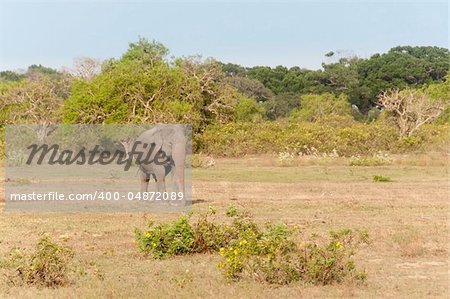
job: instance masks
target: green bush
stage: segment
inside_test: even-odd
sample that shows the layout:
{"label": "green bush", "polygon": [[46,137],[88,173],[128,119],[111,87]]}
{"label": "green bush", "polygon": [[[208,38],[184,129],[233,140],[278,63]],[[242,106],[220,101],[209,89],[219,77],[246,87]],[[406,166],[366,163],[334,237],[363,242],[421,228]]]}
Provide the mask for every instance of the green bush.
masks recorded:
{"label": "green bush", "polygon": [[403,137],[397,140],[393,150],[399,152],[425,151],[432,150],[436,150],[447,151],[449,147],[450,135],[450,124],[443,124],[439,125],[433,124],[428,124],[421,127],[415,133],[415,135],[411,136]]}
{"label": "green bush", "polygon": [[307,241],[297,242],[294,237],[296,230],[289,228],[285,224],[269,226],[258,234],[234,241],[228,247],[220,249],[220,253],[223,257],[218,266],[227,278],[233,280],[238,280],[244,277],[273,284],[287,284],[297,281],[314,284],[324,285],[343,282],[347,280],[365,280],[365,272],[357,272],[353,259],[355,245],[359,242],[352,231],[348,229],[330,233],[330,239],[326,242],[320,242],[314,239]]}
{"label": "green bush", "polygon": [[289,152],[295,154],[308,154],[313,147],[317,152],[329,154],[337,152],[338,156],[345,156],[375,154],[380,151],[388,151],[394,148],[399,135],[394,128],[382,123],[374,123],[368,124],[353,122],[349,126],[347,119],[345,125],[337,126],[335,118],[329,125],[325,121],[318,123],[311,123],[307,122],[299,123],[268,122],[256,123],[234,123],[218,126],[209,126],[202,134],[197,136],[199,148],[203,153],[220,156],[242,156],[248,154],[255,154]]}
{"label": "green bush", "polygon": [[435,149],[446,151],[450,138],[449,125],[424,125],[414,136],[399,139],[399,135],[396,128],[383,121],[378,121],[370,123],[361,123],[349,120],[348,117],[332,116],[320,120],[316,123],[304,122],[295,123],[279,122],[244,123],[231,123],[223,125],[208,126],[201,135],[196,135],[194,141],[197,146],[196,150],[210,155],[236,157],[251,154],[259,154],[287,152],[300,155],[313,153],[326,154],[337,154],[341,156],[366,156],[375,155],[380,152],[406,152]]}
{"label": "green bush", "polygon": [[351,108],[350,104],[346,95],[342,94],[338,97],[331,93],[325,93],[321,94],[310,94],[302,96],[300,100],[301,105],[299,109],[294,109],[291,113],[290,117],[292,121],[310,121],[314,122],[318,120],[323,117],[331,115],[336,115],[340,116],[351,115]]}
{"label": "green bush", "polygon": [[423,141],[421,137],[415,136],[406,136],[401,138],[397,141],[396,148],[401,152],[405,152],[419,149]]}
{"label": "green bush", "polygon": [[360,280],[365,278],[365,274],[356,270],[352,257],[356,246],[360,242],[367,242],[367,233],[359,234],[359,240],[351,230],[347,229],[336,232],[331,232],[329,238],[321,241],[314,237],[308,240],[300,233],[296,227],[290,227],[285,224],[272,224],[268,223],[262,228],[254,223],[250,215],[231,206],[225,214],[232,219],[230,224],[216,224],[208,218],[217,212],[212,207],[207,214],[200,215],[195,221],[192,215],[181,215],[177,220],[155,226],[150,220],[146,231],[135,230],[136,238],[140,250],[151,257],[158,259],[178,255],[183,255],[197,253],[211,253],[218,252],[222,257],[217,266],[227,279],[238,280],[245,277],[274,284],[286,284],[296,281],[301,281],[314,284],[330,284],[335,282],[339,283],[348,280]]}
{"label": "green bush", "polygon": [[235,108],[234,114],[236,121],[243,122],[257,122],[262,120],[265,113],[265,109],[262,105],[257,103],[255,99],[249,98],[241,98],[238,102]]}
{"label": "green bush", "polygon": [[245,234],[250,231],[256,230],[256,226],[245,213],[237,211],[233,212],[232,207],[227,213],[233,220],[231,225],[222,225],[216,224],[208,219],[216,212],[213,208],[207,213],[200,215],[195,221],[192,214],[186,215],[182,214],[178,219],[172,222],[160,224],[155,226],[153,221],[148,221],[147,225],[148,229],[144,232],[138,229],[135,230],[135,235],[139,249],[147,255],[159,259],[176,255],[183,255],[197,253],[206,253],[217,252],[222,246],[227,246],[230,241],[238,238],[240,234]]}
{"label": "green bush", "polygon": [[194,243],[194,233],[187,216],[182,215],[175,222],[153,227],[153,222],[149,221],[148,225],[150,230],[144,235],[139,231],[136,231],[136,235],[140,249],[145,252],[156,258],[160,258],[173,255],[180,255],[192,252],[192,248]]}
{"label": "green bush", "polygon": [[10,282],[15,285],[28,285],[42,287],[58,287],[70,284],[69,275],[72,270],[71,262],[73,258],[73,252],[71,248],[65,247],[52,242],[49,238],[45,237],[39,240],[35,250],[32,254],[28,254],[24,251],[19,249],[14,249],[9,252],[6,259],[1,261],[0,267],[10,269],[14,271],[7,276]]}
{"label": "green bush", "polygon": [[389,176],[375,175],[373,177],[373,181],[376,182],[391,182],[392,180]]}

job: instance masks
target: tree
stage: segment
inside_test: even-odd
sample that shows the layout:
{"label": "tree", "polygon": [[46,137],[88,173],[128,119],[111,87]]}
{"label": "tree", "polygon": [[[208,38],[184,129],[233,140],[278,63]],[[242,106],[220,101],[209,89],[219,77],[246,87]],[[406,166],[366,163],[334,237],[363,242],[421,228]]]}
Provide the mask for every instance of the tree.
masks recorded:
{"label": "tree", "polygon": [[1,71],[0,74],[0,82],[9,81],[20,81],[26,78],[26,76],[22,74],[16,73],[17,72],[6,70],[8,71]]}
{"label": "tree", "polygon": [[364,114],[371,108],[372,104],[370,98],[370,93],[367,87],[361,85],[361,78],[358,72],[358,65],[364,61],[357,57],[343,57],[337,63],[323,64],[323,72],[318,72],[319,83],[316,88],[319,90],[314,90],[315,93],[331,92],[337,95],[344,94],[348,95],[349,101],[352,104],[357,106],[362,112]]}
{"label": "tree", "polygon": [[183,74],[182,92],[194,105],[194,110],[201,112],[201,123],[200,127],[213,123],[226,123],[232,121],[234,116],[234,109],[238,101],[241,96],[235,88],[224,82],[225,75],[222,71],[221,65],[213,59],[207,59],[203,61],[197,56],[177,60],[177,66],[182,70]]}
{"label": "tree", "polygon": [[38,140],[41,140],[51,132],[54,125],[60,123],[61,119],[61,109],[70,88],[71,78],[67,76],[63,78],[56,78],[43,75],[37,78],[33,81],[25,81],[12,86],[0,93],[0,127],[9,124],[32,124],[37,125],[37,130]]}
{"label": "tree", "polygon": [[410,136],[424,124],[431,122],[435,119],[448,107],[448,103],[441,100],[434,100],[427,94],[422,91],[408,88],[401,91],[397,89],[390,90],[382,93],[379,97],[379,102],[385,109],[391,113],[398,128],[401,136]]}
{"label": "tree", "polygon": [[102,62],[98,59],[96,59],[88,57],[79,57],[75,59],[74,60],[74,68],[72,71],[73,75],[85,80],[92,80],[94,77],[100,73],[101,69]]}
{"label": "tree", "polygon": [[236,77],[226,77],[224,80],[225,83],[230,85],[234,87],[241,93],[246,96],[254,99],[259,102],[263,102],[268,100],[273,97],[273,93],[268,89],[260,82],[258,80],[242,77],[234,76]]}
{"label": "tree", "polygon": [[31,81],[35,80],[39,80],[40,78],[44,76],[49,78],[52,77],[54,78],[63,76],[63,74],[52,68],[43,66],[40,64],[38,65],[34,64],[29,66],[25,74],[26,78]]}
{"label": "tree", "polygon": [[141,37],[137,43],[130,43],[128,49],[119,60],[112,59],[105,62],[101,73],[89,81],[83,80],[76,80],[73,85],[71,97],[67,100],[64,106],[64,121],[70,123],[146,123],[169,122],[182,122],[189,121],[191,116],[189,103],[180,103],[178,94],[181,71],[170,67],[166,59],[167,50],[161,43],[151,42]]}
{"label": "tree", "polygon": [[394,88],[402,89],[408,87],[416,88],[436,81],[442,81],[450,67],[450,53],[448,49],[433,47],[396,47],[383,54],[375,54],[369,59],[358,64],[358,70],[361,80],[361,85],[368,89],[369,93],[369,97],[375,105],[378,95],[382,92]]}
{"label": "tree", "polygon": [[222,70],[226,76],[231,77],[246,77],[246,68],[237,64],[227,63],[228,64],[220,63],[222,67]]}
{"label": "tree", "polygon": [[145,65],[149,66],[153,66],[165,61],[167,54],[168,56],[169,51],[164,45],[154,40],[150,41],[147,39],[140,36],[137,42],[129,44],[129,48],[123,55],[121,59],[123,61],[138,61]]}
{"label": "tree", "polygon": [[170,61],[166,59],[167,49],[159,43],[141,39],[136,43],[131,43],[129,48],[119,60],[110,60],[105,63],[101,73],[90,81],[78,80],[74,83],[71,96],[64,105],[64,121],[71,123],[191,123],[196,130],[210,123],[225,123],[233,120],[234,114],[234,108],[240,96],[236,90],[223,82],[224,75],[220,65],[212,59],[203,60],[197,56]]}
{"label": "tree", "polygon": [[262,83],[269,89],[276,94],[286,91],[282,83],[285,76],[288,72],[287,68],[283,66],[278,66],[273,69],[267,66],[257,66],[247,70],[247,74],[249,78],[256,79]]}
{"label": "tree", "polygon": [[184,116],[190,120],[190,103],[181,104],[177,93],[181,90],[176,86],[180,80],[180,71],[171,70],[169,66],[162,61],[150,67],[143,61],[139,60],[121,60],[117,62],[90,81],[78,80],[74,82],[71,95],[64,105],[64,121],[71,123],[147,123],[170,122],[183,122]]}
{"label": "tree", "polygon": [[413,47],[411,46],[398,46],[393,48],[388,52],[395,52],[409,55],[416,58],[422,60],[426,64],[427,68],[427,72],[433,81],[439,81],[443,79],[449,71],[450,67],[450,53],[449,49],[432,46]]}
{"label": "tree", "polygon": [[[382,92],[391,88],[420,87],[435,82],[442,82],[450,67],[450,53],[448,49],[436,47],[420,47],[401,46],[390,49],[387,53],[373,55],[369,60],[351,56],[343,56],[336,62],[323,64],[321,70],[308,70],[297,67],[287,68],[280,65],[274,68],[266,66],[258,66],[247,68],[234,64],[224,64],[222,67],[227,76],[234,78],[246,77],[257,80],[276,95],[286,93],[294,93],[298,95],[332,93],[338,96],[342,94],[348,95],[348,101],[358,107],[365,117],[376,104],[378,95]],[[326,57],[335,57],[339,52],[328,52]]]}
{"label": "tree", "polygon": [[271,120],[275,120],[284,117],[288,116],[291,112],[293,110],[300,107],[300,96],[294,93],[284,93],[277,95],[273,98],[263,103],[266,111],[267,118]]}

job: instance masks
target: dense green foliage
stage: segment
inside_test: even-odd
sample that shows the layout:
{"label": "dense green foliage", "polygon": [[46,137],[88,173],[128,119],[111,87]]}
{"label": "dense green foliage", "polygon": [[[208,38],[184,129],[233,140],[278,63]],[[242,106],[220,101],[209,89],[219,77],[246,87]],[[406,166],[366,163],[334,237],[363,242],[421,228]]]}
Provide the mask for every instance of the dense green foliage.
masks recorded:
{"label": "dense green foliage", "polygon": [[15,81],[19,81],[25,79],[25,75],[19,74],[15,72],[11,71],[1,71],[0,74],[0,82]]}
{"label": "dense green foliage", "polygon": [[314,122],[324,117],[333,116],[343,116],[350,115],[351,110],[350,105],[347,100],[347,97],[343,94],[337,97],[330,93],[326,93],[320,95],[310,94],[302,96],[301,101],[301,109],[296,109],[291,112],[291,119],[295,121],[303,121]]}
{"label": "dense green foliage", "polygon": [[266,101],[263,105],[266,111],[266,115],[269,120],[275,120],[279,118],[283,118],[289,116],[291,112],[295,109],[300,107],[300,96],[293,93],[284,93],[273,96],[274,97]]}
{"label": "dense green foliage", "polygon": [[[325,153],[335,150],[341,155],[348,155],[395,149],[416,149],[437,138],[424,135],[415,129],[406,139],[399,137],[394,120],[399,114],[383,111],[379,104],[379,95],[391,89],[411,89],[443,105],[444,112],[434,123],[443,125],[450,122],[449,49],[433,47],[396,47],[383,54],[376,54],[369,58],[343,57],[334,62],[323,64],[321,70],[310,70],[299,68],[257,66],[249,68],[234,64],[223,64],[212,59],[202,59],[198,57],[179,58],[169,57],[169,50],[160,43],[142,38],[130,44],[128,50],[118,59],[103,61],[100,71],[82,75],[83,71],[61,72],[39,65],[31,65],[24,74],[7,71],[0,72],[0,132],[4,131],[5,124],[35,123],[47,126],[54,123],[188,123],[193,125],[195,136],[195,150],[221,155],[237,155],[278,151],[293,148],[298,152],[305,152],[299,148],[312,148]],[[406,122],[414,122],[422,126],[419,116],[408,117]],[[331,52],[325,56],[333,60],[335,54]],[[44,128],[42,134],[50,132]],[[420,108],[414,115],[420,114]],[[2,152],[3,140],[0,146]]]}
{"label": "dense green foliage", "polygon": [[137,43],[131,43],[128,51],[117,61],[109,61],[100,75],[96,77],[91,81],[78,80],[74,83],[71,97],[67,100],[64,110],[64,121],[70,123],[168,123],[190,123],[196,128],[200,128],[211,122],[228,122],[233,118],[234,108],[239,98],[238,93],[230,86],[223,84],[220,80],[222,73],[218,64],[211,60],[202,61],[194,58],[180,59],[171,62],[166,58],[167,50],[160,44],[142,39]]}
{"label": "dense green foliage", "polygon": [[396,47],[391,49],[388,53],[374,55],[368,60],[362,61],[358,71],[362,79],[363,85],[369,89],[369,95],[372,100],[382,91],[392,88],[402,88],[407,86],[414,87],[418,87],[434,81],[441,81],[446,75],[450,66],[450,52],[446,49],[434,47]]}
{"label": "dense green foliage", "polygon": [[324,154],[336,154],[340,156],[365,155],[371,155],[381,151],[401,152],[415,150],[425,149],[430,145],[441,145],[442,150],[448,146],[449,125],[435,126],[425,126],[413,137],[400,138],[396,128],[384,122],[377,122],[368,124],[355,122],[350,118],[334,117],[335,118],[323,119],[316,123],[303,122],[297,123],[264,122],[260,123],[232,123],[222,126],[210,126],[196,140],[197,150],[207,154],[223,156],[240,156],[248,154],[257,154],[287,152],[293,153],[294,155],[323,153]]}
{"label": "dense green foliage", "polygon": [[[269,89],[276,94],[289,92],[299,95],[311,93],[320,93],[329,92],[339,95],[343,93],[347,95],[351,104],[357,105],[361,111],[366,112],[376,104],[377,95],[381,92],[390,88],[419,87],[432,82],[442,82],[450,67],[450,53],[448,49],[435,47],[420,47],[400,46],[394,48],[383,54],[376,54],[368,59],[362,59],[354,57],[344,57],[333,63],[323,64],[323,69],[315,71],[304,69],[297,67],[288,68],[281,66],[273,68],[265,66],[259,66],[247,68],[232,64],[223,65],[223,70],[228,76],[237,77],[246,77],[260,81]],[[334,56],[333,51],[326,56]]]}
{"label": "dense green foliage", "polygon": [[265,110],[262,106],[257,103],[255,99],[249,98],[241,98],[235,108],[235,120],[239,122],[244,122],[248,121],[253,122],[262,120],[265,114]]}

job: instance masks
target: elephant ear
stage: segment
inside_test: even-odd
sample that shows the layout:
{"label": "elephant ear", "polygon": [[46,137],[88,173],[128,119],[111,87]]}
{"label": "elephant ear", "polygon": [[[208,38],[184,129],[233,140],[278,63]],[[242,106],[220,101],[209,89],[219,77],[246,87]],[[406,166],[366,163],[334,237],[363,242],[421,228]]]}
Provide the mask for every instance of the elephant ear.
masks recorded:
{"label": "elephant ear", "polygon": [[163,150],[164,152],[164,143],[165,143],[164,139],[165,139],[161,130],[158,130],[153,136],[152,144],[153,143],[155,143],[155,150],[154,154],[156,154],[158,151]]}
{"label": "elephant ear", "polygon": [[153,152],[151,154],[150,159],[154,159],[155,156],[158,151],[162,148],[163,144],[164,141],[162,136],[161,129],[157,127],[155,127],[140,135],[140,136],[135,140],[141,142],[136,147],[137,152],[138,151],[142,151],[146,154],[150,148],[150,147],[143,148],[143,144],[149,144],[147,145],[155,144]]}
{"label": "elephant ear", "polygon": [[173,141],[174,135],[174,129],[170,126],[168,126],[161,130],[162,144],[161,150],[168,156],[171,156],[172,152]]}

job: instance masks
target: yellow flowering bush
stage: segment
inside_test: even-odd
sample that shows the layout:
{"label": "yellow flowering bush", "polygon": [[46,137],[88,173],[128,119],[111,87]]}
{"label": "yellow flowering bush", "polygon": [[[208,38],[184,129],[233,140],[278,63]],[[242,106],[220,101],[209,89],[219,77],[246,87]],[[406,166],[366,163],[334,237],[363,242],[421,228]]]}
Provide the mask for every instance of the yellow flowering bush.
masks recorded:
{"label": "yellow flowering bush", "polygon": [[358,272],[352,258],[355,246],[359,242],[352,231],[348,229],[330,233],[329,241],[318,242],[315,237],[308,241],[299,241],[302,237],[299,232],[282,224],[268,227],[258,235],[251,239],[241,239],[234,242],[229,247],[220,249],[221,260],[217,266],[227,278],[233,280],[238,280],[242,278],[248,278],[273,284],[287,284],[297,281],[302,281],[308,283],[325,285],[346,280],[365,280],[365,272]]}
{"label": "yellow flowering bush", "polygon": [[[288,122],[232,123],[221,125],[213,125],[206,127],[202,134],[194,135],[194,151],[201,152],[208,155],[236,157],[254,154],[278,153],[288,151],[295,155],[316,155],[331,154],[345,157],[375,155],[379,152],[408,152],[438,147],[444,149],[448,148],[449,140],[449,126],[431,124],[422,126],[413,137],[400,138],[396,128],[389,123],[381,121],[369,123],[362,123],[354,121],[330,119],[324,119],[320,122],[315,123],[307,122]],[[385,163],[390,161],[381,161]]]}
{"label": "yellow flowering bush", "polygon": [[360,233],[355,237],[354,233],[348,229],[330,233],[329,237],[325,240],[318,240],[315,235],[308,239],[300,232],[297,226],[291,227],[283,223],[279,224],[272,224],[268,223],[262,227],[257,225],[249,214],[232,206],[227,209],[226,214],[231,220],[224,224],[218,224],[211,220],[212,216],[216,213],[216,209],[211,208],[206,213],[194,218],[193,214],[182,215],[175,221],[154,226],[153,222],[149,220],[147,231],[136,230],[136,240],[141,251],[154,258],[163,258],[175,255],[183,255],[197,253],[218,253],[221,257],[218,267],[227,279],[236,280],[243,278],[248,278],[275,284],[286,284],[297,281],[316,284],[329,284],[335,282],[341,282],[347,279],[364,279],[366,274],[357,271],[352,258],[355,247],[360,241],[367,242],[368,238],[367,233]]}

